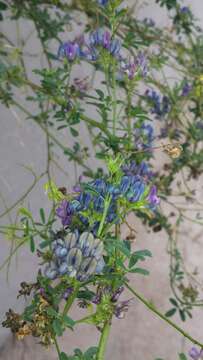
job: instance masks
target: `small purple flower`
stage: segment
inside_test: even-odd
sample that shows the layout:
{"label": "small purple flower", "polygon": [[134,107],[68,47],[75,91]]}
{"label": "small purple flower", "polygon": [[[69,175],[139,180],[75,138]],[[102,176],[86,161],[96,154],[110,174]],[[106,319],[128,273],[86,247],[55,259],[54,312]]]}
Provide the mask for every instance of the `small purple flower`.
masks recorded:
{"label": "small purple flower", "polygon": [[71,208],[70,207],[70,203],[66,200],[62,200],[61,204],[60,205],[56,210],[56,212],[57,216],[61,219],[62,223],[63,226],[67,226],[71,224],[73,212]]}
{"label": "small purple flower", "polygon": [[60,46],[58,52],[58,57],[65,57],[70,61],[74,61],[79,54],[80,54],[80,50],[79,45],[75,42],[70,42],[70,41],[65,43],[61,45]]}
{"label": "small purple flower", "polygon": [[192,347],[190,351],[189,352],[189,356],[194,360],[202,360],[203,358],[203,349],[199,351],[196,349],[198,348]]}
{"label": "small purple flower", "polygon": [[185,6],[184,6],[180,8],[180,12],[183,14],[188,14],[190,11],[189,7]]}
{"label": "small purple flower", "polygon": [[153,207],[158,205],[160,202],[160,200],[157,195],[157,187],[154,185],[152,185],[152,186],[149,193],[148,198],[149,201],[151,206]]}
{"label": "small purple flower", "polygon": [[88,77],[82,79],[76,78],[74,78],[74,87],[77,91],[84,92],[88,90],[90,85],[89,84],[87,80],[88,80]]}
{"label": "small purple flower", "polygon": [[98,4],[102,6],[106,6],[108,2],[108,0],[97,0]]}
{"label": "small purple flower", "polygon": [[[120,62],[120,70],[121,76],[123,72],[125,74],[126,74],[131,81],[134,78],[135,74],[140,72],[143,77],[147,77],[146,76],[148,72],[148,62],[146,57],[144,53],[143,52],[139,52],[136,58],[134,58],[129,61],[122,59]],[[122,76],[121,77],[122,80]]]}
{"label": "small purple flower", "polygon": [[137,65],[135,64],[135,60],[131,61],[130,60],[127,64],[125,61],[123,61],[120,63],[121,67],[121,73],[125,73],[131,81],[133,79],[137,70]]}
{"label": "small purple flower", "polygon": [[114,315],[119,319],[123,319],[125,317],[125,313],[128,311],[130,302],[132,301],[132,299],[128,299],[130,300],[123,301],[116,305],[114,312]]}
{"label": "small purple flower", "polygon": [[185,82],[182,88],[182,91],[181,96],[185,97],[188,96],[192,89],[192,85],[187,82]]}
{"label": "small purple flower", "polygon": [[111,41],[111,34],[107,31],[105,31],[103,35],[103,46],[104,48],[109,49]]}
{"label": "small purple flower", "polygon": [[66,300],[67,300],[72,293],[73,291],[73,287],[68,287],[63,294],[63,299]]}
{"label": "small purple flower", "polygon": [[117,302],[121,294],[124,290],[124,287],[122,286],[120,286],[113,294],[111,298],[112,303],[113,302]]}
{"label": "small purple flower", "polygon": [[146,57],[144,53],[143,52],[139,52],[136,59],[136,63],[139,68],[140,71],[143,77],[147,77],[146,76],[148,72],[148,62]]}
{"label": "small purple flower", "polygon": [[121,42],[117,39],[115,39],[111,41],[109,48],[110,53],[114,56],[118,56],[121,48]]}

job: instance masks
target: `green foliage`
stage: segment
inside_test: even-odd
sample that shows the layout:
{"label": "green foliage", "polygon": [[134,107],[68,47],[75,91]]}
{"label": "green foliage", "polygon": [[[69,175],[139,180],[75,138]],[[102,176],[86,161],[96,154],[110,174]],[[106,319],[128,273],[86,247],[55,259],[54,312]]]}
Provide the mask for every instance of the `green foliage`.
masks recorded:
{"label": "green foliage", "polygon": [[[202,118],[203,112],[202,96],[203,92],[203,38],[191,10],[183,11],[178,0],[156,0],[157,4],[170,10],[173,27],[160,30],[155,24],[138,20],[126,9],[122,7],[122,0],[109,0],[107,4],[101,6],[95,1],[80,0],[69,3],[58,0],[10,0],[9,7],[5,1],[0,1],[0,21],[8,18],[12,22],[27,19],[37,34],[46,64],[29,72],[27,64],[34,55],[28,52],[26,46],[33,31],[25,37],[19,32],[17,41],[11,41],[3,32],[0,41],[0,101],[16,114],[14,108],[24,114],[27,121],[33,121],[46,135],[47,152],[46,175],[48,180],[44,188],[53,205],[49,214],[41,207],[36,222],[30,209],[22,206],[17,213],[21,219],[14,224],[0,227],[3,234],[17,244],[3,264],[1,268],[10,263],[12,257],[21,245],[28,244],[31,252],[37,251],[41,267],[52,265],[55,272],[54,245],[58,239],[62,240],[68,234],[65,227],[60,230],[56,224],[56,206],[63,200],[72,200],[76,208],[80,191],[91,197],[99,197],[100,193],[89,183],[79,181],[81,189],[74,194],[65,188],[59,188],[51,178],[54,165],[65,175],[64,165],[60,165],[59,158],[55,148],[61,149],[67,161],[74,161],[75,173],[94,179],[101,178],[119,189],[121,179],[124,175],[122,166],[134,161],[139,166],[144,160],[155,175],[151,178],[144,174],[145,189],[138,201],[132,202],[129,197],[119,194],[115,212],[121,221],[107,222],[107,213],[114,195],[101,195],[105,209],[96,211],[93,201],[81,210],[78,218],[74,215],[70,230],[93,231],[104,244],[103,253],[105,264],[102,274],[95,274],[83,283],[66,274],[51,282],[40,269],[35,284],[23,284],[20,294],[31,298],[15,328],[15,333],[26,330],[37,338],[44,345],[50,345],[67,330],[72,331],[77,323],[93,324],[102,332],[99,348],[93,347],[84,352],[77,348],[70,357],[57,348],[60,360],[96,360],[99,352],[104,351],[105,327],[110,325],[117,310],[121,316],[128,310],[128,301],[114,300],[115,294],[121,287],[128,284],[128,275],[150,275],[140,264],[153,256],[148,249],[136,250],[129,241],[134,237],[135,228],[129,225],[126,218],[129,213],[137,216],[147,228],[155,233],[160,231],[168,237],[168,255],[170,259],[170,283],[171,287],[170,308],[162,318],[166,320],[178,314],[183,322],[192,317],[193,307],[203,305],[194,277],[186,271],[177,236],[185,220],[202,225],[201,213],[197,213],[194,219],[186,214],[189,202],[195,203],[195,191],[190,189],[189,180],[198,178],[203,173],[203,152],[202,148],[203,132]],[[136,62],[128,65],[105,46],[95,45],[93,61],[77,55],[74,59],[63,58],[52,52],[53,46],[61,44],[62,35],[77,26],[81,14],[85,16],[85,33],[104,26],[111,32],[111,41],[119,39],[127,54],[126,61],[132,57]],[[164,213],[163,207],[153,212],[148,200],[152,183],[157,186],[162,202],[172,207],[173,211]],[[79,306],[89,309],[88,316],[78,320],[72,319],[68,312],[72,304],[77,298]],[[83,67],[86,60],[87,77],[77,84],[73,76],[78,65]],[[149,73],[143,78],[138,63],[140,54],[147,55]],[[163,165],[156,166],[154,151],[164,151],[171,158]],[[166,68],[177,69],[178,75],[174,84],[165,75]],[[185,210],[169,198],[177,196],[185,200]],[[129,227],[130,234],[125,240],[120,230],[122,223]],[[151,137],[146,131],[156,120],[157,133]],[[151,310],[157,313],[155,307],[138,295],[139,299]],[[156,92],[151,98],[143,93],[143,87]],[[11,211],[24,200],[31,190],[26,192],[22,199],[11,207]],[[70,135],[63,145],[59,132]],[[93,157],[97,159],[99,168],[91,166]],[[186,354],[181,353],[178,360],[187,360]],[[166,135],[168,146],[159,141]],[[89,220],[88,225],[81,222],[82,216]],[[189,87],[188,94],[183,94],[185,84]],[[67,290],[72,290],[64,302],[64,295]],[[135,72],[131,79],[129,73],[135,65]],[[85,136],[89,136],[90,146],[86,145]],[[94,82],[95,74],[99,83],[95,86]],[[32,103],[36,111],[28,109]],[[99,223],[98,230],[91,227]],[[10,208],[5,210],[5,215],[10,213]],[[179,35],[184,37],[184,42],[180,41]]]}

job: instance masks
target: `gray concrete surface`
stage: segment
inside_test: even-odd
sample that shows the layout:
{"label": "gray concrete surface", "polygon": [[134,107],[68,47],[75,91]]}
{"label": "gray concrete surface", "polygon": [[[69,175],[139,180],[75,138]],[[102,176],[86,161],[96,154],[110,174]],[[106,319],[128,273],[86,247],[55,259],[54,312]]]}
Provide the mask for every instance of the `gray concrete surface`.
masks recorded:
{"label": "gray concrete surface", "polygon": [[[29,186],[32,181],[32,176],[22,165],[31,166],[38,175],[45,170],[46,148],[45,136],[38,127],[29,120],[24,120],[21,114],[14,109],[10,111],[1,106],[0,157],[0,190],[8,206],[12,205]],[[106,356],[106,360],[153,360],[158,357],[167,360],[176,360],[178,352],[183,350],[187,351],[191,346],[190,342],[185,340],[170,327],[147,310],[142,303],[135,301],[131,306],[124,320],[114,320]],[[168,309],[168,299],[171,294],[168,281],[168,267],[169,259],[166,253],[167,240],[163,233],[153,234],[147,233],[139,223],[132,219],[138,233],[136,248],[149,248],[153,254],[153,258],[146,262],[146,267],[150,269],[150,277],[145,278],[137,276],[132,278],[132,283],[163,312]],[[34,279],[39,260],[30,254],[28,249],[22,248],[12,263],[10,271],[9,282],[6,281],[6,271],[0,272],[0,318],[2,319],[9,306],[18,310],[23,308],[24,302],[16,299],[16,295],[19,288],[19,284],[22,280],[29,281]],[[55,360],[56,356],[54,348],[49,351],[42,349],[33,339],[27,339],[20,343],[15,341],[7,330],[0,328],[0,359],[9,360],[13,359],[18,360],[47,360]],[[194,244],[191,240],[192,236],[200,232],[200,228],[185,224],[184,231],[180,241],[189,267],[200,266],[200,280],[203,269],[202,258],[202,236]],[[87,348],[97,343],[99,334],[95,329],[81,324],[75,333],[68,332],[61,342],[62,349],[69,354],[75,347]],[[36,217],[38,217],[38,209],[42,206],[48,210],[49,202],[43,190],[43,184],[47,181],[43,178],[32,192],[25,204],[30,207]],[[70,188],[74,181],[74,169],[57,150],[57,160],[69,175],[68,180],[56,167],[52,169],[53,178],[59,186],[65,184]],[[203,341],[202,310],[194,310],[193,319],[188,321],[183,325],[176,316],[175,321],[180,324],[196,338]],[[167,20],[165,12],[161,12],[154,2],[150,0],[150,5],[140,10],[140,17],[151,16],[160,24],[165,24]],[[203,0],[195,0],[183,2],[191,7],[203,23]],[[10,246],[9,240],[1,238],[0,265],[8,254]],[[15,31],[12,24],[5,24],[11,38],[15,37]],[[34,58],[27,65],[30,70],[38,65],[39,59]],[[30,48],[37,49],[39,45],[38,41],[33,36]],[[76,306],[72,312],[72,317],[79,318],[81,312]],[[68,141],[66,131],[62,131],[61,138],[64,144]],[[31,25],[25,21],[22,27],[26,29]],[[8,217],[1,220],[3,224],[10,222]],[[198,187],[202,198],[202,183]],[[125,298],[132,297],[126,291]],[[0,205],[5,209],[1,200]],[[82,69],[80,74],[84,75]],[[15,217],[15,212],[11,217]]]}

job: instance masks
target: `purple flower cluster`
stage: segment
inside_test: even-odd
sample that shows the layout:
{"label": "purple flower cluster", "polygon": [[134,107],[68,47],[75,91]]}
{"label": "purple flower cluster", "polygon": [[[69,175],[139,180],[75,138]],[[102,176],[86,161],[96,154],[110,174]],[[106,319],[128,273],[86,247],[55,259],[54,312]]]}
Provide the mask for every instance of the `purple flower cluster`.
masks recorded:
{"label": "purple flower cluster", "polygon": [[130,80],[132,80],[136,74],[140,73],[143,77],[146,77],[148,72],[148,62],[146,57],[144,53],[143,52],[139,52],[137,56],[129,61],[124,59],[120,61],[120,70],[121,76],[120,76],[122,79],[122,74],[126,74]]}
{"label": "purple flower cluster", "polygon": [[147,164],[143,160],[138,166],[137,163],[133,160],[129,162],[129,163],[122,166],[122,170],[126,176],[139,176],[140,178],[144,178],[142,179],[147,182],[150,181],[154,174],[149,168]]}
{"label": "purple flower cluster", "polygon": [[[89,220],[93,218],[96,213],[98,218],[101,217],[104,211],[105,205],[105,201],[107,198],[111,198],[106,217],[105,222],[114,224],[119,223],[120,219],[118,215],[118,203],[121,198],[126,199],[127,202],[131,203],[135,203],[141,200],[146,201],[146,207],[154,209],[159,202],[157,195],[157,191],[155,186],[152,186],[148,194],[148,198],[145,194],[146,188],[153,175],[144,161],[139,166],[133,161],[128,164],[123,165],[121,169],[124,172],[118,184],[112,184],[105,180],[99,178],[86,184],[83,190],[81,189],[79,194],[71,201],[63,200],[56,211],[56,213],[62,222],[63,226],[70,226],[75,215],[85,227],[89,227]],[[94,234],[96,234],[99,226],[99,221],[95,221],[91,228]]]}
{"label": "purple flower cluster", "polygon": [[100,28],[95,31],[89,34],[88,49],[86,53],[86,57],[89,57],[91,61],[92,60],[96,60],[99,55],[99,52],[97,48],[100,47],[107,50],[112,56],[119,58],[120,54],[121,47],[121,43],[120,40],[111,38],[111,34],[107,31],[101,28]]}
{"label": "purple flower cluster", "polygon": [[[120,52],[121,50],[121,43],[119,39],[113,38],[110,32],[102,28],[98,28],[98,29],[90,33],[88,38],[86,42],[84,38],[77,41],[70,41],[60,45],[58,53],[58,58],[67,58],[71,62],[77,59],[85,59],[89,61],[94,61],[101,60],[101,51],[104,50],[108,52],[113,57],[118,60],[120,78],[121,77],[126,74],[129,79],[134,79],[135,74],[139,73],[144,77],[146,77],[148,70],[148,62],[146,57],[143,52],[139,52],[137,56],[133,59],[129,60],[123,57]],[[101,3],[104,5],[104,2]]]}
{"label": "purple flower cluster", "polygon": [[140,150],[152,147],[153,139],[154,141],[154,131],[153,127],[149,124],[147,124],[143,123],[141,127],[136,129],[134,134],[135,144],[136,149]]}
{"label": "purple flower cluster", "polygon": [[107,31],[101,28],[100,28],[95,31],[89,34],[89,37],[86,42],[85,40],[76,42],[76,41],[72,42],[70,41],[60,45],[58,52],[58,57],[61,58],[66,57],[70,61],[74,61],[76,58],[85,59],[89,61],[97,61],[100,57],[100,49],[106,49],[110,54],[116,58],[120,57],[121,42],[117,39],[112,39],[110,32]]}
{"label": "purple flower cluster", "polygon": [[[68,232],[65,236],[53,241],[52,246],[52,252],[53,254],[51,262],[48,265],[45,270],[45,276],[52,280],[64,275],[75,278],[79,281],[85,281],[92,275],[101,273],[105,264],[103,258],[103,244],[98,238],[94,238],[93,234],[88,232],[84,232],[80,235],[78,231],[73,232],[75,233]],[[71,293],[71,289],[69,287],[65,293],[64,292],[64,297],[68,297]]]}
{"label": "purple flower cluster", "polygon": [[110,298],[110,302],[114,305],[114,315],[119,319],[123,319],[125,315],[125,314],[128,310],[131,299],[129,300],[122,301],[118,302],[119,299],[124,290],[124,287],[122,286],[118,287],[112,294],[112,290],[111,287],[107,287],[107,286],[103,288],[98,288],[96,295],[93,297],[92,302],[97,305],[101,303],[103,298],[108,297]]}
{"label": "purple flower cluster", "polygon": [[167,114],[170,112],[171,107],[169,98],[166,96],[165,95],[161,98],[159,94],[154,90],[150,90],[148,89],[145,93],[145,95],[152,106],[151,111],[151,113],[156,115],[157,118],[162,118]]}

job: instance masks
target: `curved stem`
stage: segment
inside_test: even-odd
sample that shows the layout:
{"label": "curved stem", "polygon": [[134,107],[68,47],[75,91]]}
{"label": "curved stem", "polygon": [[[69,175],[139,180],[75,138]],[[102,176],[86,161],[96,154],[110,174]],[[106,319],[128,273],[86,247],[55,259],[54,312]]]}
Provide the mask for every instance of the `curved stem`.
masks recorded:
{"label": "curved stem", "polygon": [[101,336],[100,338],[98,350],[96,359],[99,360],[104,360],[104,358],[107,342],[110,330],[111,324],[109,321],[107,322],[106,322],[102,330]]}
{"label": "curved stem", "polygon": [[40,175],[37,177],[36,175],[33,182],[23,195],[13,204],[9,207],[3,212],[0,214],[0,218],[4,217],[6,215],[12,211],[16,206],[22,202],[33,189],[37,183],[46,173],[46,171],[44,172]]}
{"label": "curved stem", "polygon": [[124,282],[127,288],[150,310],[155,313],[155,314],[174,328],[186,338],[192,342],[193,343],[203,348],[203,343],[201,343],[197,340],[193,338],[181,328],[176,324],[170,320],[155,308],[154,305],[149,302],[140,294],[136,291],[125,281],[126,282]]}

